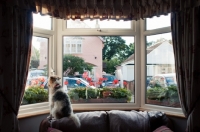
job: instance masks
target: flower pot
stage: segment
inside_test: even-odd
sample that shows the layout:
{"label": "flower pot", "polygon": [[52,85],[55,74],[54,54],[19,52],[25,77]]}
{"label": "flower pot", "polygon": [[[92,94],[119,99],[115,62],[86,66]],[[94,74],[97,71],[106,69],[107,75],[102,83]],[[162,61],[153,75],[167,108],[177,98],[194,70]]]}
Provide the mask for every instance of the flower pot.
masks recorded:
{"label": "flower pot", "polygon": [[109,91],[103,91],[102,95],[103,93],[103,98],[106,98],[110,96],[111,94],[111,92]]}

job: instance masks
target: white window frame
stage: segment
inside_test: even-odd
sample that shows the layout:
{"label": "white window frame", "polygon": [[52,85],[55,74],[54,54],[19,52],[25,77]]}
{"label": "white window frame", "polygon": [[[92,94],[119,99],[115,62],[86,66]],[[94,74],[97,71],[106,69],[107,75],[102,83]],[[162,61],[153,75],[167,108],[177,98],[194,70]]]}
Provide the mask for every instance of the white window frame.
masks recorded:
{"label": "white window frame", "polygon": [[[54,75],[63,76],[62,72],[63,52],[63,37],[66,36],[101,36],[105,35],[110,36],[108,35],[129,36],[134,36],[135,42],[135,103],[101,103],[89,104],[91,103],[83,104],[72,104],[73,110],[75,111],[108,110],[116,109],[121,110],[155,110],[162,111],[168,114],[177,116],[184,117],[183,113],[181,108],[176,108],[160,106],[145,104],[145,98],[146,88],[145,84],[146,80],[146,43],[145,36],[171,32],[171,28],[169,27],[151,30],[145,30],[145,20],[140,20],[132,22],[132,29],[100,29],[102,30],[92,29],[89,30],[85,29],[66,29],[66,20],[56,19],[51,20],[53,23],[52,30],[48,30],[36,28],[35,27],[33,35],[38,36],[45,37],[49,38],[49,75]],[[40,103],[21,106],[19,111],[18,118],[23,118],[28,116],[32,116],[41,114],[45,114],[49,113],[49,102]]]}
{"label": "white window frame", "polygon": [[161,34],[166,33],[170,33],[171,31],[171,27],[166,27],[150,30],[146,30],[146,20],[140,20],[140,27],[141,35],[140,33],[141,45],[141,65],[142,69],[145,69],[145,70],[141,70],[141,80],[144,80],[142,81],[141,82],[141,106],[140,110],[148,110],[146,111],[153,110],[162,111],[171,115],[177,116],[184,117],[183,113],[181,108],[169,107],[161,106],[157,105],[147,104],[145,103],[146,97],[146,86],[144,81],[146,81],[146,50],[146,36],[153,35]]}
{"label": "white window frame", "polygon": [[[55,59],[56,53],[56,34],[56,23],[57,23],[55,19],[53,17],[52,22],[52,29],[50,30],[40,28],[36,27],[33,27],[33,36],[41,37],[49,39],[48,40],[48,76],[53,75],[54,73],[54,69],[56,69]],[[40,103],[25,105],[21,105],[19,110],[18,117],[19,118],[23,118],[29,116],[37,115],[42,114],[49,113],[49,103],[47,102],[43,102],[45,103]]]}
{"label": "white window frame", "polygon": [[[136,30],[138,27],[139,22],[132,22],[132,29],[119,29],[121,30],[113,29],[101,29],[101,31],[100,31],[96,29],[67,29],[66,26],[66,20],[59,20],[61,19],[57,20],[57,28],[59,32],[58,32],[57,36],[59,39],[57,39],[57,63],[57,67],[56,74],[59,76],[63,76],[62,71],[63,53],[59,52],[64,50],[62,49],[63,45],[63,39],[60,39],[61,38],[65,36],[99,36],[108,35],[106,36],[112,35],[127,36],[131,36],[135,37],[138,32],[137,33]],[[139,90],[135,89],[135,101],[134,103],[124,103],[122,106],[122,103],[104,103],[88,104],[90,103],[84,104],[72,104],[72,106],[75,111],[78,110],[103,110],[120,109],[125,110],[138,109],[140,106],[140,100],[136,98],[139,98],[140,93]],[[138,77],[138,82],[136,78],[135,88],[136,87],[140,87],[139,79]],[[140,63],[136,61],[136,68],[140,68]],[[139,70],[135,72],[135,76],[140,76]],[[138,45],[135,45],[136,48],[139,48],[140,46],[138,42]],[[137,51],[136,49],[135,53],[140,52],[139,50]],[[135,38],[135,44],[138,39]],[[136,58],[140,56],[135,56]],[[137,30],[138,31],[140,30],[137,29]]]}

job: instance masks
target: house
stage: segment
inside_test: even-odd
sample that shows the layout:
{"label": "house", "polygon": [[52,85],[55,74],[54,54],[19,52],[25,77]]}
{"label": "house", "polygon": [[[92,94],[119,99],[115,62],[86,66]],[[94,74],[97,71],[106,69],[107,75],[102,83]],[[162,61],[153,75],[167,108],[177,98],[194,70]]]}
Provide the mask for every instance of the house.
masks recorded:
{"label": "house", "polygon": [[[168,41],[166,40],[159,42],[147,47],[146,54],[147,54],[146,71],[147,76],[152,76],[156,74],[174,73],[175,71],[174,60],[174,56],[172,44]],[[135,59],[135,55],[133,54],[127,58],[124,62],[122,62],[120,66],[116,66],[116,75],[120,80],[122,79],[127,81],[131,81],[135,79],[133,75],[134,75],[134,71],[135,65],[134,61]]]}
{"label": "house", "polygon": [[102,37],[94,36],[74,36],[72,37],[64,37],[64,45],[63,43],[64,50],[63,54],[70,54],[84,59],[85,62],[92,65],[93,67],[92,71],[90,74],[90,76],[94,79],[92,80],[96,80],[101,77],[102,77],[102,68],[103,70],[102,62],[103,64],[102,57],[102,50],[104,46],[103,42],[104,42],[103,38]]}

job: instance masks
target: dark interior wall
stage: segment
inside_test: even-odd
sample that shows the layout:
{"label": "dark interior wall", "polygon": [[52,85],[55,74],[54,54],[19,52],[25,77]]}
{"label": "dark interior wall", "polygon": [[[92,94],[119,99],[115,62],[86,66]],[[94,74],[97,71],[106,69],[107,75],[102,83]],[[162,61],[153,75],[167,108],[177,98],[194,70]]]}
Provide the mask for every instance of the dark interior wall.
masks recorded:
{"label": "dark interior wall", "polygon": [[174,126],[174,132],[186,132],[186,128],[187,122],[186,118],[173,117],[169,116],[168,116],[171,120]]}
{"label": "dark interior wall", "polygon": [[44,114],[46,115],[41,115],[29,117],[25,118],[19,119],[19,125],[21,132],[39,132],[39,126],[41,121],[49,115],[50,114]]}
{"label": "dark interior wall", "polygon": [[[22,132],[39,132],[39,126],[41,121],[49,115],[50,114],[43,114],[45,115],[41,115],[30,117],[19,119],[19,124],[21,131]],[[174,132],[185,132],[186,126],[186,119],[184,118],[174,117],[168,116],[171,120],[174,125]]]}

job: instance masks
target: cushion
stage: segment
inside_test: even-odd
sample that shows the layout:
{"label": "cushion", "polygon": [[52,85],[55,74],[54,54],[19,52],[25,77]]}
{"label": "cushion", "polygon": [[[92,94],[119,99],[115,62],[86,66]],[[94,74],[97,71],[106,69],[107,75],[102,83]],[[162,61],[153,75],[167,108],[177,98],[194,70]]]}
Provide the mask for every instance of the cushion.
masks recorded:
{"label": "cushion", "polygon": [[147,112],[128,111],[113,110],[109,111],[108,111],[110,126],[110,132],[150,132],[149,121]]}
{"label": "cushion", "polygon": [[55,128],[60,130],[64,132],[109,132],[108,129],[108,122],[107,113],[104,111],[95,111],[93,112],[84,112],[76,113],[77,116],[80,120],[81,125],[80,128],[77,128],[75,124],[72,120],[72,119],[65,117],[60,119],[54,120],[52,120],[51,125],[52,128]]}
{"label": "cushion", "polygon": [[171,121],[164,112],[158,111],[150,111],[148,112],[150,123],[150,127],[152,132],[153,131],[161,126],[165,126],[173,130],[173,125]]}
{"label": "cushion", "polygon": [[160,126],[160,127],[153,131],[154,132],[173,132],[171,129],[165,126]]}
{"label": "cushion", "polygon": [[63,132],[59,130],[54,128],[49,127],[47,132]]}

